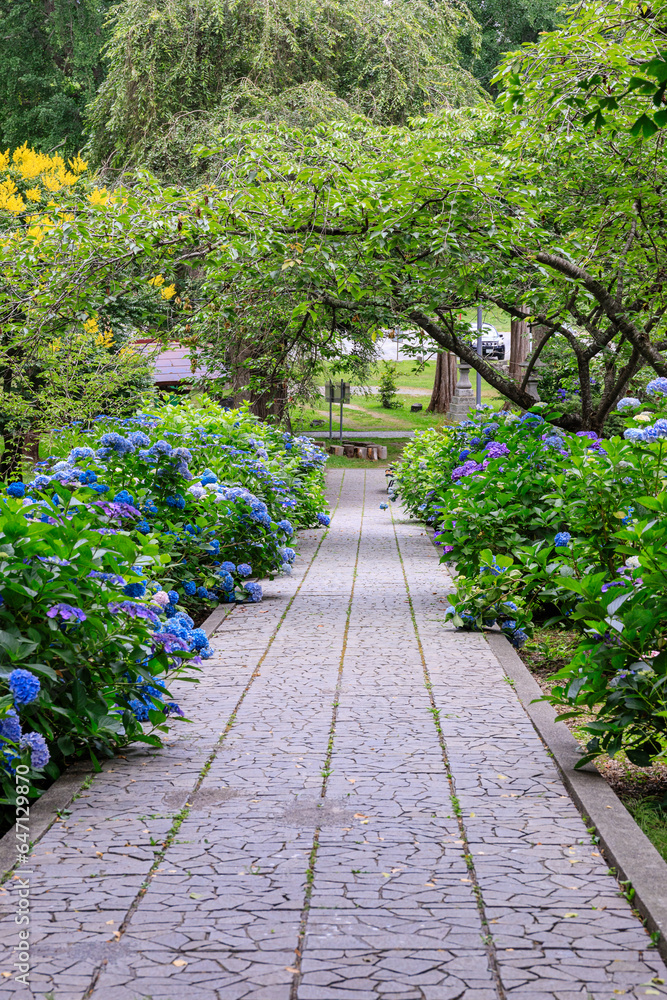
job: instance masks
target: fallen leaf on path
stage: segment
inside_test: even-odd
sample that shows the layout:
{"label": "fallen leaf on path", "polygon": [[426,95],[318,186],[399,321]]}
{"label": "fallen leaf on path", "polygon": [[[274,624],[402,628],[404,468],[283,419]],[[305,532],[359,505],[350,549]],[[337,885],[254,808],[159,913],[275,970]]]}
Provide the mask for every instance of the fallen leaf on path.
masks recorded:
{"label": "fallen leaf on path", "polygon": [[576,912],[568,912],[564,914],[564,918],[573,918],[578,917],[578,913]]}
{"label": "fallen leaf on path", "polygon": [[187,965],[188,964],[186,960],[181,959],[177,959],[172,962],[173,965],[177,967],[183,967]]}
{"label": "fallen leaf on path", "polygon": [[299,969],[295,967],[287,966],[289,967],[285,967],[285,971],[287,971],[290,973],[295,974],[299,974]]}

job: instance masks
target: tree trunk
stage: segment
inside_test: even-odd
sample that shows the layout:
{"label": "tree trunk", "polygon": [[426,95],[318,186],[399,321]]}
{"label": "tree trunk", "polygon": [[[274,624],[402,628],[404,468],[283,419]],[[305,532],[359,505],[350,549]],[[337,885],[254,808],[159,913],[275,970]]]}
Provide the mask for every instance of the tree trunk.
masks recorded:
{"label": "tree trunk", "polygon": [[14,476],[20,471],[26,436],[25,430],[20,429],[11,434],[5,431],[4,438],[4,450],[0,458],[0,480],[7,481]]}
{"label": "tree trunk", "polygon": [[40,438],[38,433],[34,429],[30,428],[26,431],[23,447],[23,457],[29,462],[33,464],[39,462],[39,454]]}
{"label": "tree trunk", "polygon": [[528,326],[526,321],[513,318],[511,320],[511,340],[509,366],[509,376],[520,384],[523,376],[523,372],[521,365],[525,362],[529,352],[529,343]]}
{"label": "tree trunk", "polygon": [[444,413],[448,411],[456,385],[457,375],[456,356],[447,352],[439,352],[436,357],[436,368],[433,389],[431,399],[427,408],[427,412]]}

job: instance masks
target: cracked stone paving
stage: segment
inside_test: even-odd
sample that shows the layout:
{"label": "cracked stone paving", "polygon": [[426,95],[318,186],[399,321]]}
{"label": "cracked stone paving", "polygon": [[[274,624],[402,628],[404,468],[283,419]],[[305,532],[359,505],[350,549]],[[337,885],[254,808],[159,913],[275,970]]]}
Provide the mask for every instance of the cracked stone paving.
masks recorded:
{"label": "cracked stone paving", "polygon": [[[10,1000],[35,997],[59,1000],[607,1000],[667,995],[667,972],[644,927],[622,894],[558,776],[557,770],[483,636],[458,633],[443,621],[450,579],[424,529],[394,509],[378,508],[386,494],[381,470],[331,470],[328,479],[333,515],[329,531],[303,531],[295,573],[266,584],[263,604],[234,607],[212,638],[217,656],[205,663],[199,685],[179,684],[179,699],[192,723],[175,722],[163,749],[133,748],[108,763],[35,846],[31,868],[31,987],[0,977],[0,994]],[[17,937],[10,879],[0,897],[2,940],[0,971],[10,969]]]}

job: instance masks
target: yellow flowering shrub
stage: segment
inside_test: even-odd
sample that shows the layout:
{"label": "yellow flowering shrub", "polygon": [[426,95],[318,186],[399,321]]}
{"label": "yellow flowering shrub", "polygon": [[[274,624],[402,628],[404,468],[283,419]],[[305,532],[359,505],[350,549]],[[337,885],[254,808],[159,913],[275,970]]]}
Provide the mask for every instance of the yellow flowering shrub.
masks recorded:
{"label": "yellow flowering shrub", "polygon": [[25,144],[12,151],[0,152],[0,210],[12,215],[18,215],[25,211],[28,203],[48,202],[50,195],[73,188],[87,170],[87,162],[77,156],[67,162],[57,153],[47,154],[36,151]]}

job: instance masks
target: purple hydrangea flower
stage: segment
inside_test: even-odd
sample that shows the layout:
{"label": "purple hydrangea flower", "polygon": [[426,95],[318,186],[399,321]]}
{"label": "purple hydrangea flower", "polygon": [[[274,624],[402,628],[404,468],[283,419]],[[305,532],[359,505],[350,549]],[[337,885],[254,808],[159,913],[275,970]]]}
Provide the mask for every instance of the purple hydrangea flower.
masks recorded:
{"label": "purple hydrangea flower", "polygon": [[667,377],[659,377],[652,380],[647,384],[647,392],[652,395],[656,394],[663,395],[667,395]]}
{"label": "purple hydrangea flower", "polygon": [[46,613],[49,618],[59,617],[66,621],[74,620],[80,622],[86,621],[87,616],[83,610],[74,606],[64,603],[59,603],[50,607]]}
{"label": "purple hydrangea flower", "polygon": [[30,732],[21,736],[19,744],[21,749],[25,749],[29,748],[31,752],[31,765],[33,769],[40,769],[46,766],[50,759],[50,754],[47,743],[42,735],[34,732]]}
{"label": "purple hydrangea flower", "polygon": [[113,614],[124,613],[129,616],[127,617],[144,619],[155,625],[160,625],[160,620],[157,614],[147,606],[130,601],[124,601],[122,602],[110,602],[108,606],[109,612]]}

